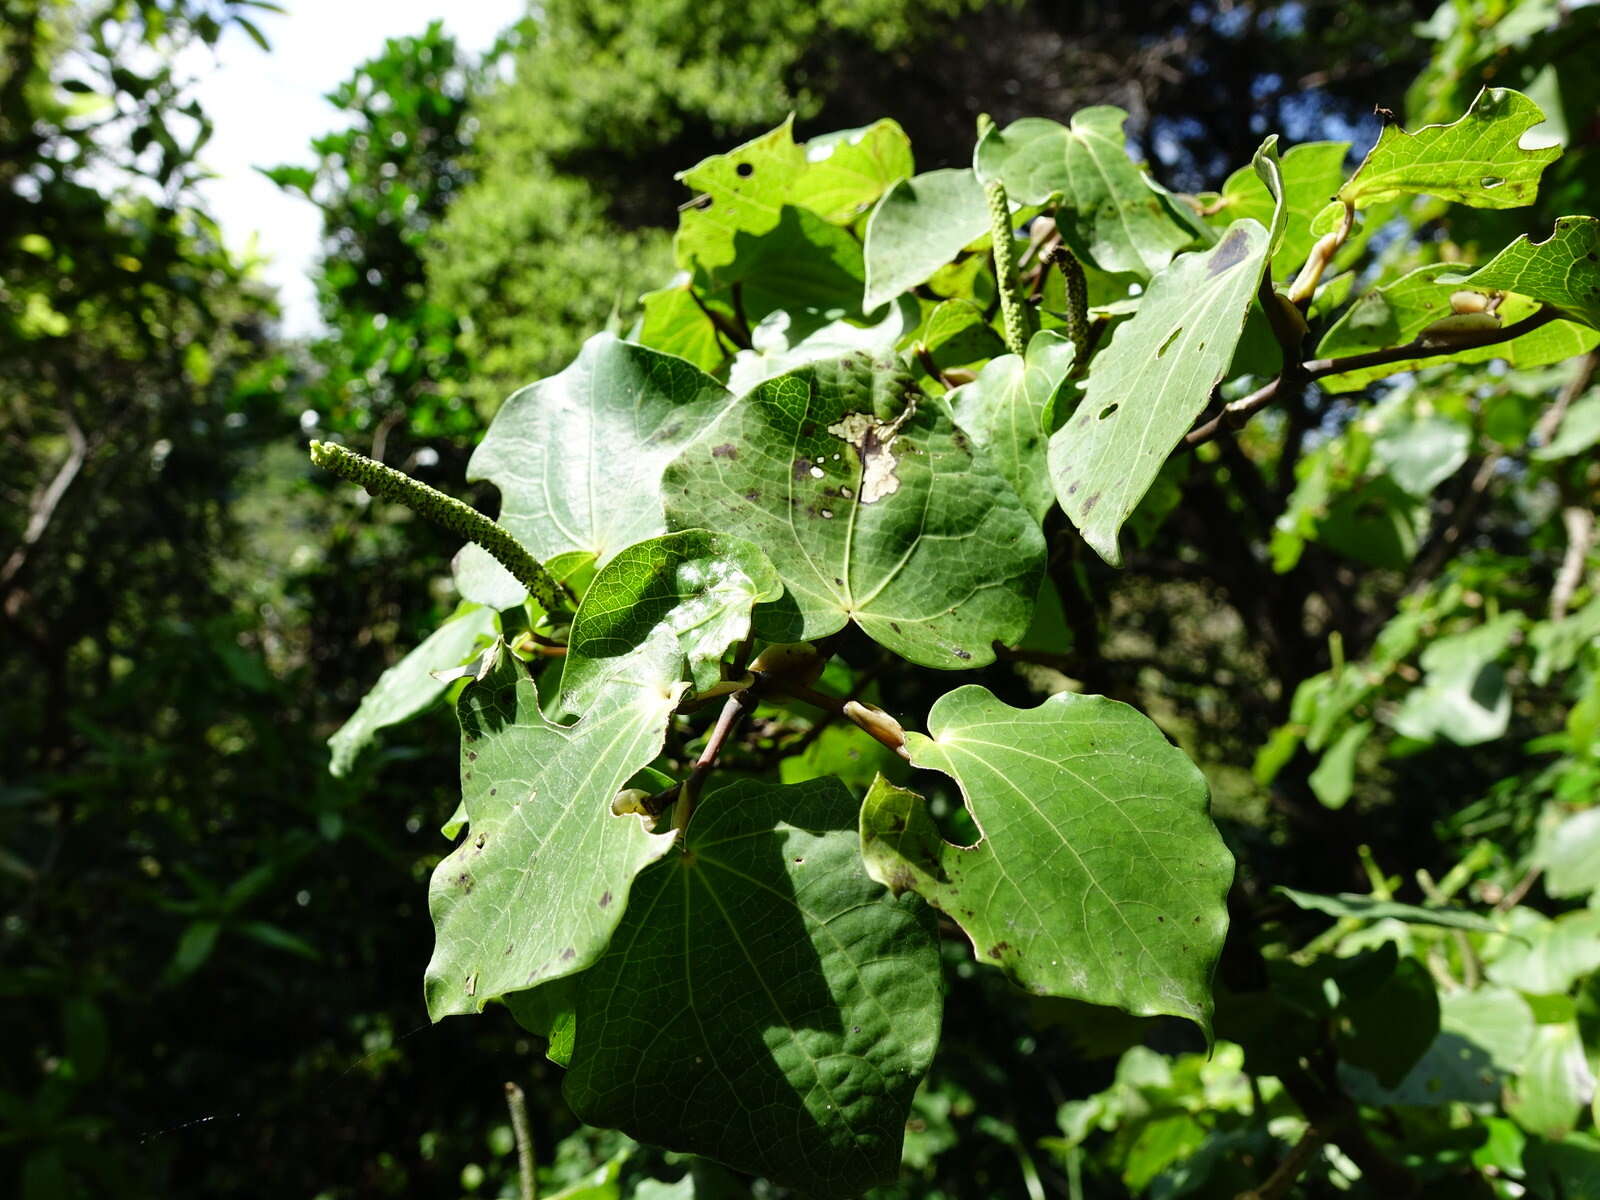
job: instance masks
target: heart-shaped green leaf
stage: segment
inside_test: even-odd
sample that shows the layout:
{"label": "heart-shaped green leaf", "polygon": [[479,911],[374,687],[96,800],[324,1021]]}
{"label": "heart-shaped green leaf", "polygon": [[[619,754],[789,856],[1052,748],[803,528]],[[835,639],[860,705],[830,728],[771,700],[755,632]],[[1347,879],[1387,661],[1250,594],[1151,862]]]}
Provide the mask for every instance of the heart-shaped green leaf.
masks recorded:
{"label": "heart-shaped green leaf", "polygon": [[918,900],[894,898],[864,872],[855,835],[856,801],[836,779],[785,786],[742,780],[705,797],[686,828],[684,847],[640,875],[624,919],[604,956],[579,980],[575,1042],[564,1092],[574,1112],[587,1123],[618,1128],[641,1140],[708,1157],[818,1196],[848,1196],[895,1179],[910,1099],[937,1043],[943,987],[931,914]]}
{"label": "heart-shaped green leaf", "polygon": [[561,686],[563,704],[569,712],[582,713],[602,700],[601,691],[617,679],[634,677],[637,666],[645,677],[634,680],[642,684],[660,683],[648,677],[657,669],[655,643],[659,630],[666,630],[684,653],[695,688],[702,691],[719,679],[719,659],[729,645],[747,635],[753,605],[779,598],[784,588],[766,555],[755,545],[730,535],[693,530],[656,537],[627,548],[602,568],[586,592],[571,629]]}
{"label": "heart-shaped green leaf", "polygon": [[1074,345],[1068,338],[1051,331],[1042,331],[1031,337],[1024,355],[1007,354],[989,361],[974,381],[954,391],[949,399],[958,424],[971,436],[1016,491],[1036,519],[1042,519],[1056,501],[1047,459],[1048,438],[1044,428],[1046,415],[1074,362]]}
{"label": "heart-shaped green leaf", "polygon": [[484,676],[468,686],[460,698],[462,793],[468,825],[464,840],[435,869],[428,894],[437,940],[424,982],[431,1017],[480,1011],[487,1001],[583,970],[603,952],[621,915],[635,874],[670,848],[672,836],[651,834],[637,815],[612,815],[610,802],[633,774],[655,758],[683,684],[665,683],[681,672],[682,654],[669,629],[658,628],[649,648],[656,657],[653,673],[633,661],[635,679],[653,675],[656,683],[622,680],[599,692],[584,718],[569,727],[551,723],[540,710],[537,688],[520,663],[502,644],[491,656]]}
{"label": "heart-shaped green leaf", "polygon": [[1480,289],[1493,289],[1513,292],[1555,306],[1593,328],[1600,329],[1600,219],[1590,216],[1570,216],[1557,219],[1551,236],[1537,243],[1523,234],[1476,271],[1447,281]]}
{"label": "heart-shaped green leaf", "polygon": [[1537,105],[1525,95],[1507,88],[1484,88],[1463,117],[1448,125],[1427,125],[1412,135],[1396,124],[1385,125],[1376,144],[1338,194],[1338,199],[1359,209],[1404,195],[1426,194],[1481,208],[1510,208],[1534,203],[1542,171],[1562,153],[1558,145],[1526,150],[1520,144],[1528,131],[1546,119]]}
{"label": "heart-shaped green leaf", "polygon": [[975,153],[975,167],[981,181],[1001,180],[1014,204],[1041,204],[1057,193],[1062,197],[1056,218],[1063,237],[1073,250],[1107,272],[1134,272],[1147,277],[1166,266],[1176,251],[1194,241],[1194,234],[1174,217],[1165,200],[1128,156],[1123,128],[1128,113],[1112,106],[1096,106],[1077,111],[1068,127],[1044,118],[1024,118],[984,136]]}
{"label": "heart-shaped green leaf", "polygon": [[[732,397],[719,383],[681,359],[600,333],[587,341],[574,362],[562,372],[519,391],[504,404],[469,462],[468,479],[493,481],[502,494],[500,521],[543,563],[570,552],[592,554],[601,565],[625,547],[665,531],[660,494],[660,470]],[[464,548],[458,564],[458,584],[465,595],[491,603],[505,600],[508,574],[475,546]],[[512,604],[523,589],[511,582]]]}
{"label": "heart-shaped green leaf", "polygon": [[1084,397],[1072,418],[1050,438],[1049,463],[1057,498],[1085,539],[1109,564],[1121,565],[1118,532],[1154,482],[1163,463],[1205,407],[1232,360],[1265,268],[1269,234],[1259,223],[1248,219],[1235,222],[1211,251],[1182,255],[1154,280],[1132,319],[1117,330],[1110,346],[1093,360]]}
{"label": "heart-shaped green leaf", "polygon": [[1032,710],[1013,709],[982,688],[969,685],[941,697],[929,715],[930,736],[906,735],[912,764],[946,773],[957,781],[983,838],[970,848],[951,845],[940,835],[922,798],[879,779],[868,794],[861,816],[863,855],[870,873],[896,891],[915,890],[962,926],[981,960],[996,964],[1027,990],[1124,1008],[1132,1013],[1183,1015],[1210,1031],[1211,977],[1227,925],[1225,899],[1234,865],[1208,815],[1208,788],[1198,769],[1137,710],[1103,697],[1060,693]]}
{"label": "heart-shaped green leaf", "polygon": [[757,631],[776,641],[812,640],[854,622],[886,647],[919,664],[956,670],[993,661],[995,640],[1010,644],[1026,630],[1044,563],[1043,535],[1013,490],[956,426],[943,402],[923,395],[899,367],[855,355],[808,366],[761,384],[726,411],[667,468],[664,478],[669,524],[737,530],[767,552],[788,590],[781,603],[757,610]]}
{"label": "heart-shaped green leaf", "polygon": [[868,220],[865,238],[866,283],[863,307],[867,312],[925,281],[991,227],[982,186],[970,169],[941,169],[901,181],[884,194]]}
{"label": "heart-shaped green leaf", "polygon": [[910,140],[896,121],[884,118],[866,127],[839,131],[811,139],[802,147],[806,166],[791,187],[789,202],[813,211],[833,224],[849,224],[859,213],[876,201],[889,186],[913,174],[914,162]]}

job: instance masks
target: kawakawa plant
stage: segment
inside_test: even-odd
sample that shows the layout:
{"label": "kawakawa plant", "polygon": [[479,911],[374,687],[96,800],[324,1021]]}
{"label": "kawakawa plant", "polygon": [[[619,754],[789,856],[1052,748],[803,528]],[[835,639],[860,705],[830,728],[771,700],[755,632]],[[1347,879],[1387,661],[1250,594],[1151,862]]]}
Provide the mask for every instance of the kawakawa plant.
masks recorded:
{"label": "kawakawa plant", "polygon": [[[1486,89],[1458,121],[1408,133],[1392,123],[1352,173],[1323,143],[1279,154],[1274,137],[1215,196],[1181,197],[1157,187],[1127,153],[1118,109],[982,127],[971,168],[914,174],[909,141],[892,120],[796,144],[788,124],[682,174],[693,193],[675,240],[680,277],[648,296],[628,338],[597,333],[567,369],[512,396],[473,456],[470,476],[499,486],[499,523],[345,449],[313,443],[314,462],[445,525],[469,541],[454,565],[462,609],[384,680],[332,744],[341,772],[373,733],[453,691],[461,729],[462,801],[429,891],[437,938],[424,989],[434,1019],[504,1004],[567,1068],[565,1094],[581,1119],[825,1196],[851,1195],[896,1175],[908,1104],[939,1043],[942,987],[935,920],[960,928],[976,954],[1029,992],[1191,1020],[1209,1037],[1233,862],[1210,818],[1204,777],[1146,716],[1119,701],[1066,689],[1024,709],[957,677],[914,731],[877,705],[898,672],[958,672],[1066,651],[1087,603],[1074,568],[1082,545],[1118,566],[1126,537],[1148,537],[1177,499],[1162,474],[1315,381],[1336,388],[1446,359],[1552,363],[1600,342],[1600,220],[1566,217],[1547,242],[1516,241],[1481,266],[1449,265],[1357,298],[1343,267],[1400,199],[1420,194],[1485,209],[1528,204],[1556,150],[1523,146],[1541,112],[1517,91]],[[1350,319],[1377,294],[1385,320]]]}

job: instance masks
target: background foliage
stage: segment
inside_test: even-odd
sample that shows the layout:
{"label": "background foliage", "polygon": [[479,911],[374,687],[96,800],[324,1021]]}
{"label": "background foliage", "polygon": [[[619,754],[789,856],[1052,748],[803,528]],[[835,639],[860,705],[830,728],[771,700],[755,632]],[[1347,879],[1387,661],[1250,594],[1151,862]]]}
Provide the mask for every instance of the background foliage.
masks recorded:
{"label": "background foliage", "polygon": [[[1379,134],[1374,102],[1412,127],[1462,113],[1483,83],[1520,87],[1542,105],[1566,148],[1530,210],[1450,209],[1424,200],[1378,228],[1363,287],[1545,232],[1599,191],[1593,72],[1596,12],[1530,0],[1452,0],[1435,8],[1341,3],[1126,6],[841,0],[820,6],[546,3],[484,62],[469,62],[437,28],[375,48],[333,100],[352,121],[311,147],[315,167],[275,169],[278,183],[309,194],[323,210],[325,253],[317,284],[327,333],[304,345],[279,341],[269,298],[194,201],[196,158],[208,133],[170,67],[180,48],[265,8],[246,0],[3,0],[0,23],[0,991],[9,1021],[0,1056],[2,1185],[26,1195],[512,1195],[514,1163],[499,1082],[527,1087],[550,1191],[611,1170],[624,1196],[683,1172],[658,1152],[580,1129],[534,1040],[499,1018],[426,1024],[417,974],[432,945],[422,891],[455,800],[454,725],[441,711],[387,732],[341,778],[328,775],[325,740],[396,661],[456,606],[446,564],[455,547],[402,511],[366,502],[304,467],[305,436],[334,434],[457,494],[486,419],[515,387],[556,372],[607,323],[626,330],[673,270],[669,231],[689,194],[672,174],[796,114],[802,136],[892,117],[910,134],[922,172],[967,161],[976,113],[1065,119],[1095,102],[1131,112],[1134,146],[1166,185],[1227,200],[1264,132],[1366,145]],[[1163,483],[1173,509],[1116,572],[1087,556],[1071,564],[1082,593],[1062,596],[1072,655],[1056,661],[1000,662],[982,678],[1018,704],[1060,685],[1062,673],[1148,712],[1205,769],[1263,958],[1231,943],[1220,980],[1226,992],[1258,991],[1263,971],[1293,1002],[1264,1014],[1236,1008],[1212,1057],[1179,1025],[1026,999],[945,942],[945,1033],[929,1084],[916,1100],[899,1195],[1229,1195],[1259,1182],[1311,1119],[1334,1128],[1365,1105],[1377,1152],[1428,1179],[1470,1164],[1561,1196],[1593,1188],[1594,884],[1587,813],[1599,780],[1592,552],[1560,586],[1594,496],[1589,375],[1571,368],[1439,370],[1369,388],[1312,389],[1281,425],[1259,421]],[[1430,1080],[1389,1070],[1406,1049],[1344,1040],[1335,1086],[1262,1088],[1294,1064],[1251,1060],[1252,1020],[1297,1046],[1287,1031],[1360,1026],[1360,1004],[1488,1049],[1477,1075],[1444,1076],[1461,1108],[1396,1098]],[[1512,913],[1525,938],[1462,948],[1470,931],[1394,922],[1417,914],[1370,905],[1452,899]],[[919,717],[945,685],[921,674],[880,697]],[[1298,1186],[1331,1195],[1350,1143],[1320,1157]],[[695,1163],[692,1192],[745,1195],[749,1186]],[[1338,975],[1400,947],[1381,988]],[[1562,438],[1537,436],[1552,400],[1569,399]],[[826,730],[804,752],[834,764],[844,752]],[[1361,896],[1330,913],[1299,893]]]}

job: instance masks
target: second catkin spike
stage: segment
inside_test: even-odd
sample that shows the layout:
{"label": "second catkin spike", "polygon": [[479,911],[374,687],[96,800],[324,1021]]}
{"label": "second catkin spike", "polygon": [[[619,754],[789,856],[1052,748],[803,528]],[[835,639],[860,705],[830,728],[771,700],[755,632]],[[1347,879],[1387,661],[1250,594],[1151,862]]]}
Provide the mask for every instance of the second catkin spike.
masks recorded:
{"label": "second catkin spike", "polygon": [[313,464],[361,486],[373,496],[402,504],[424,518],[483,548],[511,572],[535,600],[549,612],[563,606],[563,591],[552,576],[507,529],[462,502],[385,465],[333,443],[311,441],[309,450]]}

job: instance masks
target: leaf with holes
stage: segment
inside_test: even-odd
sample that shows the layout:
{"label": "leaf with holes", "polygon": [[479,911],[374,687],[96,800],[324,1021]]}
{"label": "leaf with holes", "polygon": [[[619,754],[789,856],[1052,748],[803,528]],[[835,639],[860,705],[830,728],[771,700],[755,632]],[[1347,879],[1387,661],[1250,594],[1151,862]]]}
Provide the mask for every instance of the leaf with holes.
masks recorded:
{"label": "leaf with holes", "polygon": [[939,1034],[943,982],[931,913],[915,898],[895,899],[864,872],[854,831],[857,803],[844,786],[832,779],[786,786],[744,780],[707,795],[686,827],[684,847],[640,875],[626,914],[605,955],[578,982],[575,1040],[564,1093],[579,1118],[667,1148],[710,1157],[813,1195],[846,1196],[895,1179],[912,1094],[931,1059]]}
{"label": "leaf with holes", "polygon": [[1559,217],[1549,238],[1536,243],[1524,234],[1477,270],[1445,281],[1482,290],[1510,291],[1557,307],[1594,329],[1600,329],[1600,219],[1588,216]]}
{"label": "leaf with holes", "polygon": [[969,433],[1019,495],[1035,518],[1041,520],[1056,501],[1047,460],[1048,439],[1044,427],[1046,415],[1070,372],[1074,359],[1074,343],[1057,333],[1042,330],[1030,339],[1024,355],[1006,354],[987,363],[974,382],[960,387],[949,398],[958,424]]}
{"label": "leaf with holes", "polygon": [[1051,437],[1048,462],[1057,498],[1086,541],[1111,565],[1122,564],[1117,534],[1154,482],[1168,455],[1182,440],[1228,369],[1262,277],[1268,250],[1268,231],[1254,220],[1240,220],[1208,252],[1183,254],[1154,280],[1132,319],[1118,329],[1110,346],[1093,359],[1083,399],[1072,418]]}
{"label": "leaf with holes", "polygon": [[1484,88],[1461,119],[1447,125],[1429,125],[1409,134],[1397,124],[1386,125],[1362,164],[1338,192],[1339,200],[1358,209],[1406,195],[1426,194],[1475,207],[1501,209],[1533,204],[1543,170],[1561,154],[1559,146],[1526,149],[1521,144],[1527,132],[1544,121],[1544,114],[1529,97],[1507,88]]}
{"label": "leaf with holes", "polygon": [[563,706],[577,714],[602,701],[602,690],[642,669],[647,684],[657,669],[653,653],[658,630],[667,630],[685,655],[694,688],[704,690],[720,679],[720,658],[729,645],[747,636],[753,605],[777,599],[784,589],[766,555],[755,545],[730,535],[691,530],[651,539],[627,548],[600,571],[585,593],[570,632],[561,685]]}
{"label": "leaf with holes", "polygon": [[651,834],[638,815],[612,815],[610,803],[629,778],[659,754],[668,720],[681,692],[682,653],[670,631],[661,626],[649,642],[650,661],[632,660],[628,677],[597,693],[594,705],[575,725],[557,726],[542,715],[535,683],[503,644],[493,653],[481,678],[469,685],[460,698],[462,796],[468,824],[465,838],[435,869],[428,894],[437,942],[424,979],[428,1010],[433,1019],[481,1010],[487,1001],[581,971],[601,956],[623,911],[635,875],[669,849],[673,836]]}
{"label": "leaf with holes", "polygon": [[804,146],[805,168],[796,179],[789,194],[789,202],[817,213],[832,224],[848,224],[895,183],[912,175],[914,164],[910,139],[893,119],[883,119],[863,128],[844,130],[810,139]]}
{"label": "leaf with holes", "polygon": [[914,890],[962,926],[982,961],[994,963],[1030,992],[1074,998],[1143,1014],[1170,1014],[1192,1019],[1210,1032],[1211,978],[1227,925],[1225,900],[1234,865],[1208,814],[1208,788],[1199,770],[1138,711],[1104,697],[1059,693],[1030,711],[1011,708],[980,687],[968,685],[937,700],[928,718],[930,736],[907,733],[911,763],[955,778],[982,836],[974,846],[952,846],[938,833],[922,797],[879,780],[869,793],[861,813],[862,851],[870,873],[898,892]]}
{"label": "leaf with holes", "polygon": [[[666,531],[661,505],[661,468],[732,399],[720,383],[678,358],[601,333],[588,340],[573,363],[562,372],[519,391],[501,408],[469,462],[468,479],[493,481],[502,494],[500,521],[542,562],[575,552],[591,555],[602,565],[626,546]],[[463,550],[457,576],[464,595],[489,594],[504,602],[509,574],[474,545]],[[522,590],[511,581],[512,604]]]}
{"label": "leaf with holes", "polygon": [[981,181],[1001,180],[1014,204],[1042,204],[1055,194],[1062,198],[1055,218],[1065,241],[1080,256],[1107,272],[1134,272],[1147,277],[1164,268],[1178,250],[1191,243],[1195,235],[1172,214],[1165,199],[1127,155],[1123,126],[1128,113],[1111,106],[1096,106],[1077,111],[1068,127],[1044,118],[1024,118],[985,135],[975,153],[975,167]]}
{"label": "leaf with holes", "polygon": [[994,642],[1011,643],[1026,630],[1044,564],[1043,534],[1014,491],[954,423],[944,402],[923,395],[898,366],[857,355],[811,365],[763,383],[726,411],[668,466],[664,479],[669,524],[681,528],[703,526],[736,530],[766,550],[788,590],[782,601],[757,610],[757,632],[774,641],[813,640],[854,622],[881,644],[920,665],[954,669],[979,666],[994,660]]}
{"label": "leaf with holes", "polygon": [[[1432,263],[1367,292],[1340,316],[1323,336],[1316,350],[1319,358],[1338,358],[1412,342],[1435,322],[1452,315],[1451,295],[1463,289],[1460,264]],[[1468,349],[1440,346],[1437,362],[1470,363],[1501,359],[1516,367],[1525,368],[1561,361],[1600,344],[1600,334],[1576,322],[1556,321],[1539,327],[1508,342]],[[1324,390],[1337,393],[1356,391],[1375,380],[1431,364],[1425,356],[1326,376],[1317,381]],[[1523,295],[1506,295],[1495,312],[1502,325],[1511,325],[1536,312],[1540,303]]]}
{"label": "leaf with holes", "polygon": [[737,257],[735,242],[740,235],[762,235],[776,228],[795,182],[806,169],[805,152],[792,138],[792,117],[778,127],[723,154],[710,156],[676,177],[699,195],[685,207],[673,242],[678,265],[690,271],[697,267],[714,278]]}
{"label": "leaf with holes", "polygon": [[989,217],[982,187],[971,170],[946,169],[929,172],[898,183],[885,193],[869,217],[865,237],[865,295],[862,306],[867,312],[926,281],[966,247],[989,231]]}

